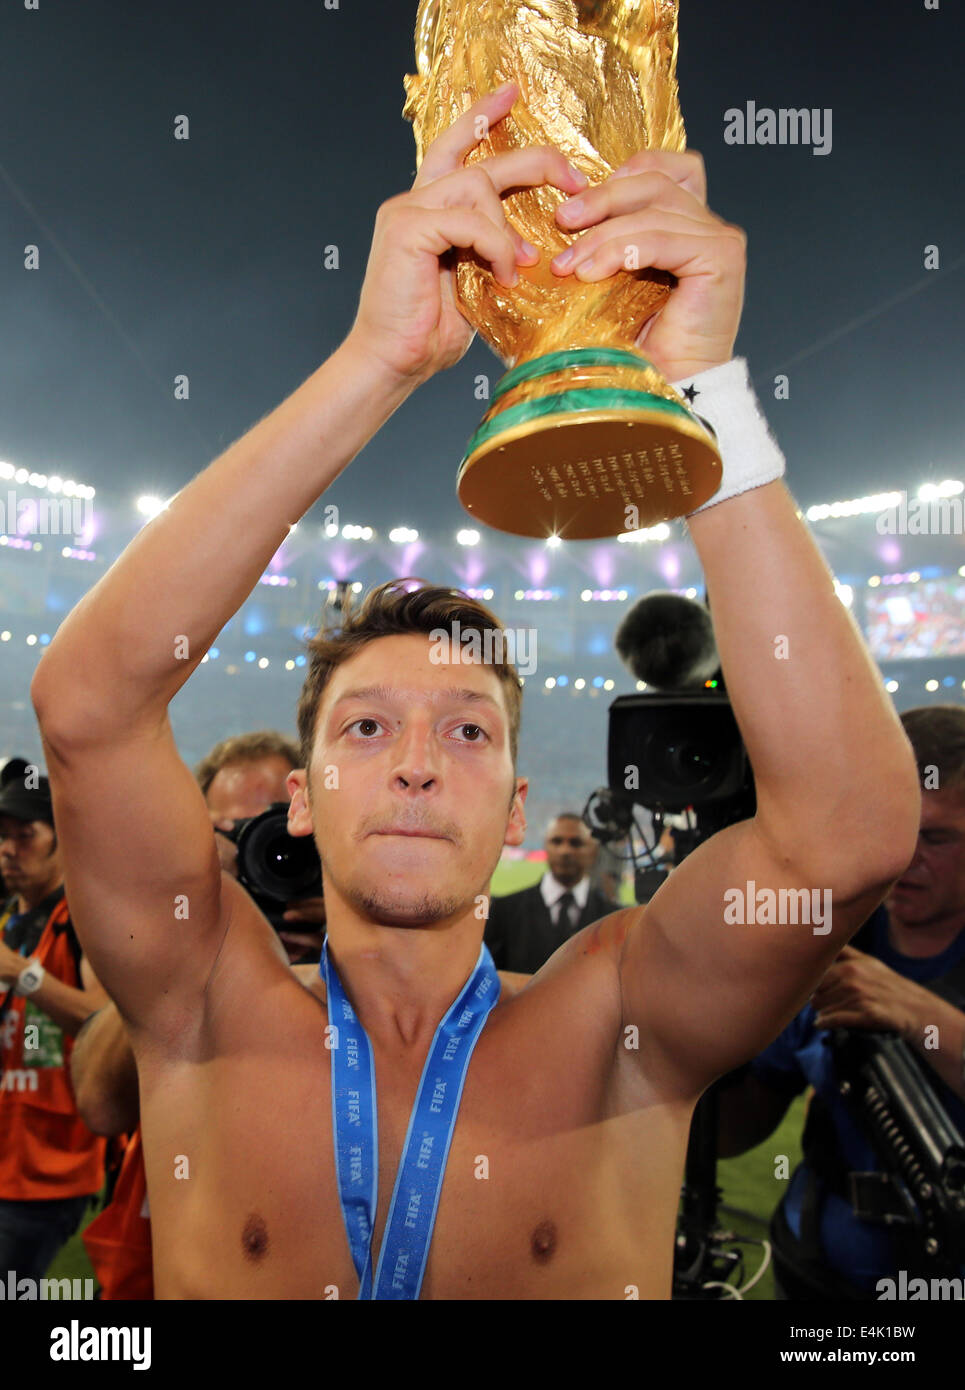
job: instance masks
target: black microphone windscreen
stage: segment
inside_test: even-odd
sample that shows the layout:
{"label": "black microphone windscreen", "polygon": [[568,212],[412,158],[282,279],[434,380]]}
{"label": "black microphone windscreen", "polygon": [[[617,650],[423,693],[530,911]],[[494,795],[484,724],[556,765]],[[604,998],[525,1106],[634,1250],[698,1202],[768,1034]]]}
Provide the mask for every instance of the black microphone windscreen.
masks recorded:
{"label": "black microphone windscreen", "polygon": [[638,679],[657,689],[678,689],[701,685],[715,674],[720,665],[710,614],[704,606],[696,601],[670,592],[656,591],[638,601],[625,617],[616,632],[615,646],[623,662]]}

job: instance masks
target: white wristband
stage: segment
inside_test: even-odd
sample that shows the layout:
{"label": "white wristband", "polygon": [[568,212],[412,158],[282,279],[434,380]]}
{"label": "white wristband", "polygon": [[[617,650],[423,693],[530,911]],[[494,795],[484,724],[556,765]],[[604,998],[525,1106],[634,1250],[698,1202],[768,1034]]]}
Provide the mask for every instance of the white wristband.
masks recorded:
{"label": "white wristband", "polygon": [[746,359],[736,358],[729,362],[709,369],[691,378],[672,383],[676,391],[686,395],[692,410],[715,432],[723,465],[721,486],[711,499],[695,510],[693,515],[742,493],[782,477],[785,472],[785,458],[770,430],[750,381]]}
{"label": "white wristband", "polygon": [[28,996],[37,992],[42,986],[46,972],[43,966],[37,960],[31,960],[20,973],[14,986],[15,994],[22,996]]}

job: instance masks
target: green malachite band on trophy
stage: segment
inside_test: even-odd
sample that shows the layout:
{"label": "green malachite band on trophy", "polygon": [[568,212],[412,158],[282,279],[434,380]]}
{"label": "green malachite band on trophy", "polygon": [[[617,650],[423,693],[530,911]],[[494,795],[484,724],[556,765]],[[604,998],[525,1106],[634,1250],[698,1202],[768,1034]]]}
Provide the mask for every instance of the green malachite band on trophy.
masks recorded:
{"label": "green malachite band on trophy", "polygon": [[523,363],[508,372],[497,384],[492,397],[493,402],[521,382],[542,377],[563,369],[585,366],[607,365],[614,366],[626,366],[640,370],[655,370],[648,360],[637,354],[621,349],[600,347],[596,348],[561,350]]}
{"label": "green malachite band on trophy", "polygon": [[584,388],[538,398],[511,407],[482,425],[471,438],[461,465],[465,463],[478,448],[488,440],[515,426],[552,414],[566,414],[575,415],[581,412],[617,411],[624,412],[663,412],[692,422],[693,417],[687,409],[663,397],[640,391]]}

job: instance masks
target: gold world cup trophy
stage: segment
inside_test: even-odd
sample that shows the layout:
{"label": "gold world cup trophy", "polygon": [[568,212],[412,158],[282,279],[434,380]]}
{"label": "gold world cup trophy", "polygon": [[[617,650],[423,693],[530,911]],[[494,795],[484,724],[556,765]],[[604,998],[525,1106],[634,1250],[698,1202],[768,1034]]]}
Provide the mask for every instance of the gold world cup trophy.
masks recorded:
{"label": "gold world cup trophy", "polygon": [[[544,185],[515,192],[502,200],[508,223],[541,251],[538,265],[517,267],[520,280],[509,291],[472,250],[458,252],[456,281],[461,312],[511,369],[500,379],[458,470],[459,501],[475,519],[501,531],[524,536],[588,539],[612,536],[686,514],[708,500],[720,487],[721,465],[713,437],[687,404],[634,345],[646,321],[665,304],[675,280],[656,269],[626,269],[597,284],[553,274],[549,262],[577,238],[561,230],[554,215],[565,194]],[[520,87],[517,102],[468,155],[466,163],[536,144],[554,144],[595,186],[644,147],[683,151],[686,139],[676,91],[677,0],[420,0],[415,37],[418,74],[406,77],[403,115],[413,123],[419,165],[429,144],[484,94],[512,80]]]}

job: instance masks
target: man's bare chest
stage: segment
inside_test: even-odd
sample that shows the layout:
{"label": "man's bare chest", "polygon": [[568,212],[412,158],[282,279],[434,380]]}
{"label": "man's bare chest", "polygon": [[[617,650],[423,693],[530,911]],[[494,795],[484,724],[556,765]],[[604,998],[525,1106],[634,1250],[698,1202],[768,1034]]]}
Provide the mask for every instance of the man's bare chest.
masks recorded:
{"label": "man's bare chest", "polygon": [[[470,1065],[445,1168],[422,1292],[423,1298],[578,1297],[588,1278],[595,1279],[593,1296],[623,1297],[622,1288],[647,1276],[643,1253],[661,1222],[652,1220],[656,1207],[675,1201],[683,1152],[679,1127],[660,1114],[608,1114],[604,1072],[595,1056],[560,1055],[494,1016],[482,1034]],[[356,1298],[359,1283],[348,1244],[336,1175],[331,1092],[332,1059],[322,1019],[310,1014],[281,1023],[253,1020],[242,1049],[226,1038],[220,1054],[201,1067],[180,1072],[173,1087],[149,1086],[144,1094],[144,1134],[160,1296]],[[421,1060],[375,1052],[378,1181],[373,1250],[378,1254],[421,1072]]]}

